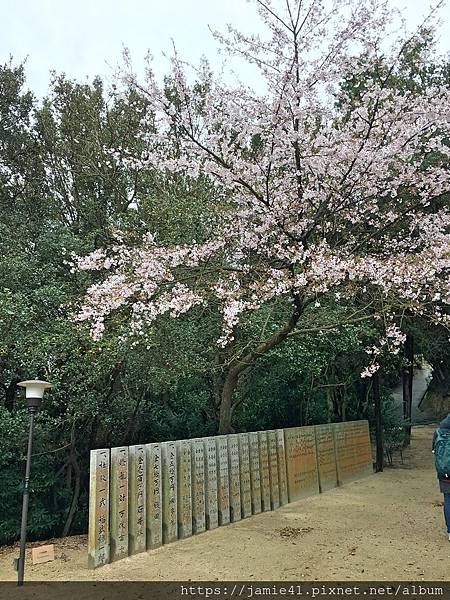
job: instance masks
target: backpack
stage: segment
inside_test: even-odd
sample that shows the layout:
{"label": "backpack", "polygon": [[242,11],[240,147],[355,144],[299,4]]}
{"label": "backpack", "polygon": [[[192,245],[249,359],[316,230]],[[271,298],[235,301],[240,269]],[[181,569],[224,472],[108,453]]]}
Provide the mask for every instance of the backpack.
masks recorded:
{"label": "backpack", "polygon": [[437,473],[439,479],[450,478],[450,430],[437,428],[434,447],[435,453],[435,466]]}

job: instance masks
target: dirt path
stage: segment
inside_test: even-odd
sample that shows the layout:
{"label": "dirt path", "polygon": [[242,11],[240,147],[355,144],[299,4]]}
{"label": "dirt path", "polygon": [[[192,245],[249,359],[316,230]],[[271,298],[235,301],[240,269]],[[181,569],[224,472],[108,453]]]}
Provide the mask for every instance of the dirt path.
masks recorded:
{"label": "dirt path", "polygon": [[[54,562],[33,566],[27,556],[27,580],[33,580],[229,580],[429,580],[448,580],[450,571],[450,545],[443,525],[442,496],[438,491],[430,448],[433,426],[418,426],[413,428],[412,447],[406,452],[404,466],[397,459],[395,468],[323,494],[285,506],[273,512],[252,517],[235,524],[221,528],[91,571],[86,566],[86,539],[78,536],[54,541],[56,558]],[[11,563],[18,550],[3,547],[0,551],[0,580],[16,579]]]}

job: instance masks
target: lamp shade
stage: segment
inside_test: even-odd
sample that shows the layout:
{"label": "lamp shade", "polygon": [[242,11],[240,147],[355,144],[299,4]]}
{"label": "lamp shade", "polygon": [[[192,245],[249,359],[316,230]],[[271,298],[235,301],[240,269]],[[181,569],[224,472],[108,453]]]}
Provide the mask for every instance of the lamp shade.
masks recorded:
{"label": "lamp shade", "polygon": [[38,380],[26,380],[28,381],[23,381],[17,384],[19,386],[25,388],[26,392],[26,398],[42,399],[44,394],[44,390],[51,388],[52,384],[44,381]]}

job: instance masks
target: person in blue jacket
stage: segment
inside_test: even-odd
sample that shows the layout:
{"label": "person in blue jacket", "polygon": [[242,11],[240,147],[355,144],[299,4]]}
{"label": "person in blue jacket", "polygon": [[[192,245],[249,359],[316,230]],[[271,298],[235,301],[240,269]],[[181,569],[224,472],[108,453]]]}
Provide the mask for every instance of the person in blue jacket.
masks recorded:
{"label": "person in blue jacket", "polygon": [[[449,542],[450,540],[450,473],[447,473],[445,478],[438,474],[438,477],[440,490],[444,496],[444,515],[445,521],[447,528]],[[439,429],[450,432],[450,412],[439,424],[438,428],[436,429],[434,433],[432,445],[432,450],[434,454],[435,451],[435,446],[438,435],[438,431]]]}

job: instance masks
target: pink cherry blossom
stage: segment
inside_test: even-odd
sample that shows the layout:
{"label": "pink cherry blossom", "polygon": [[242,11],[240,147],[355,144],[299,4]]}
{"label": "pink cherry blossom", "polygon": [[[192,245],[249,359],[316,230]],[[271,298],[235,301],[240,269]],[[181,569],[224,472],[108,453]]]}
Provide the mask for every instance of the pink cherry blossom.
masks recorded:
{"label": "pink cherry blossom", "polygon": [[[151,107],[152,127],[142,122],[142,155],[116,154],[117,161],[192,178],[203,177],[210,181],[220,200],[226,198],[227,210],[216,212],[208,241],[175,246],[157,244],[157,235],[147,234],[138,248],[127,245],[126,238],[113,247],[74,260],[76,269],[106,271],[103,281],[89,287],[77,318],[91,322],[93,336],[100,337],[111,313],[121,307],[131,308],[130,336],[139,335],[162,313],[176,317],[201,304],[218,307],[224,325],[216,343],[224,347],[234,338],[244,316],[277,297],[292,308],[292,316],[278,338],[272,337],[251,354],[247,362],[286,337],[284,332],[300,328],[305,309],[331,291],[338,303],[362,295],[371,298],[370,311],[378,319],[387,305],[392,315],[407,311],[438,323],[449,324],[450,284],[450,215],[447,208],[431,208],[449,189],[450,89],[435,85],[423,90],[393,89],[382,76],[368,81],[358,100],[347,97],[340,87],[345,75],[376,71],[381,61],[397,75],[402,54],[422,37],[420,30],[401,39],[393,38],[396,16],[379,0],[349,0],[330,3],[317,0],[276,2],[259,0],[256,4],[268,35],[245,35],[230,27],[228,34],[215,34],[227,52],[248,60],[260,74],[266,92],[257,94],[245,84],[231,85],[217,78],[204,64],[193,73],[176,54],[172,60],[172,95],[166,94],[149,67],[146,81],[139,81],[130,68],[125,79],[145,97]],[[394,321],[387,326],[385,337],[368,351],[373,360],[361,376],[371,376],[378,369],[376,359],[382,347],[397,353],[404,338]],[[441,157],[425,164],[422,157],[431,153]]]}

